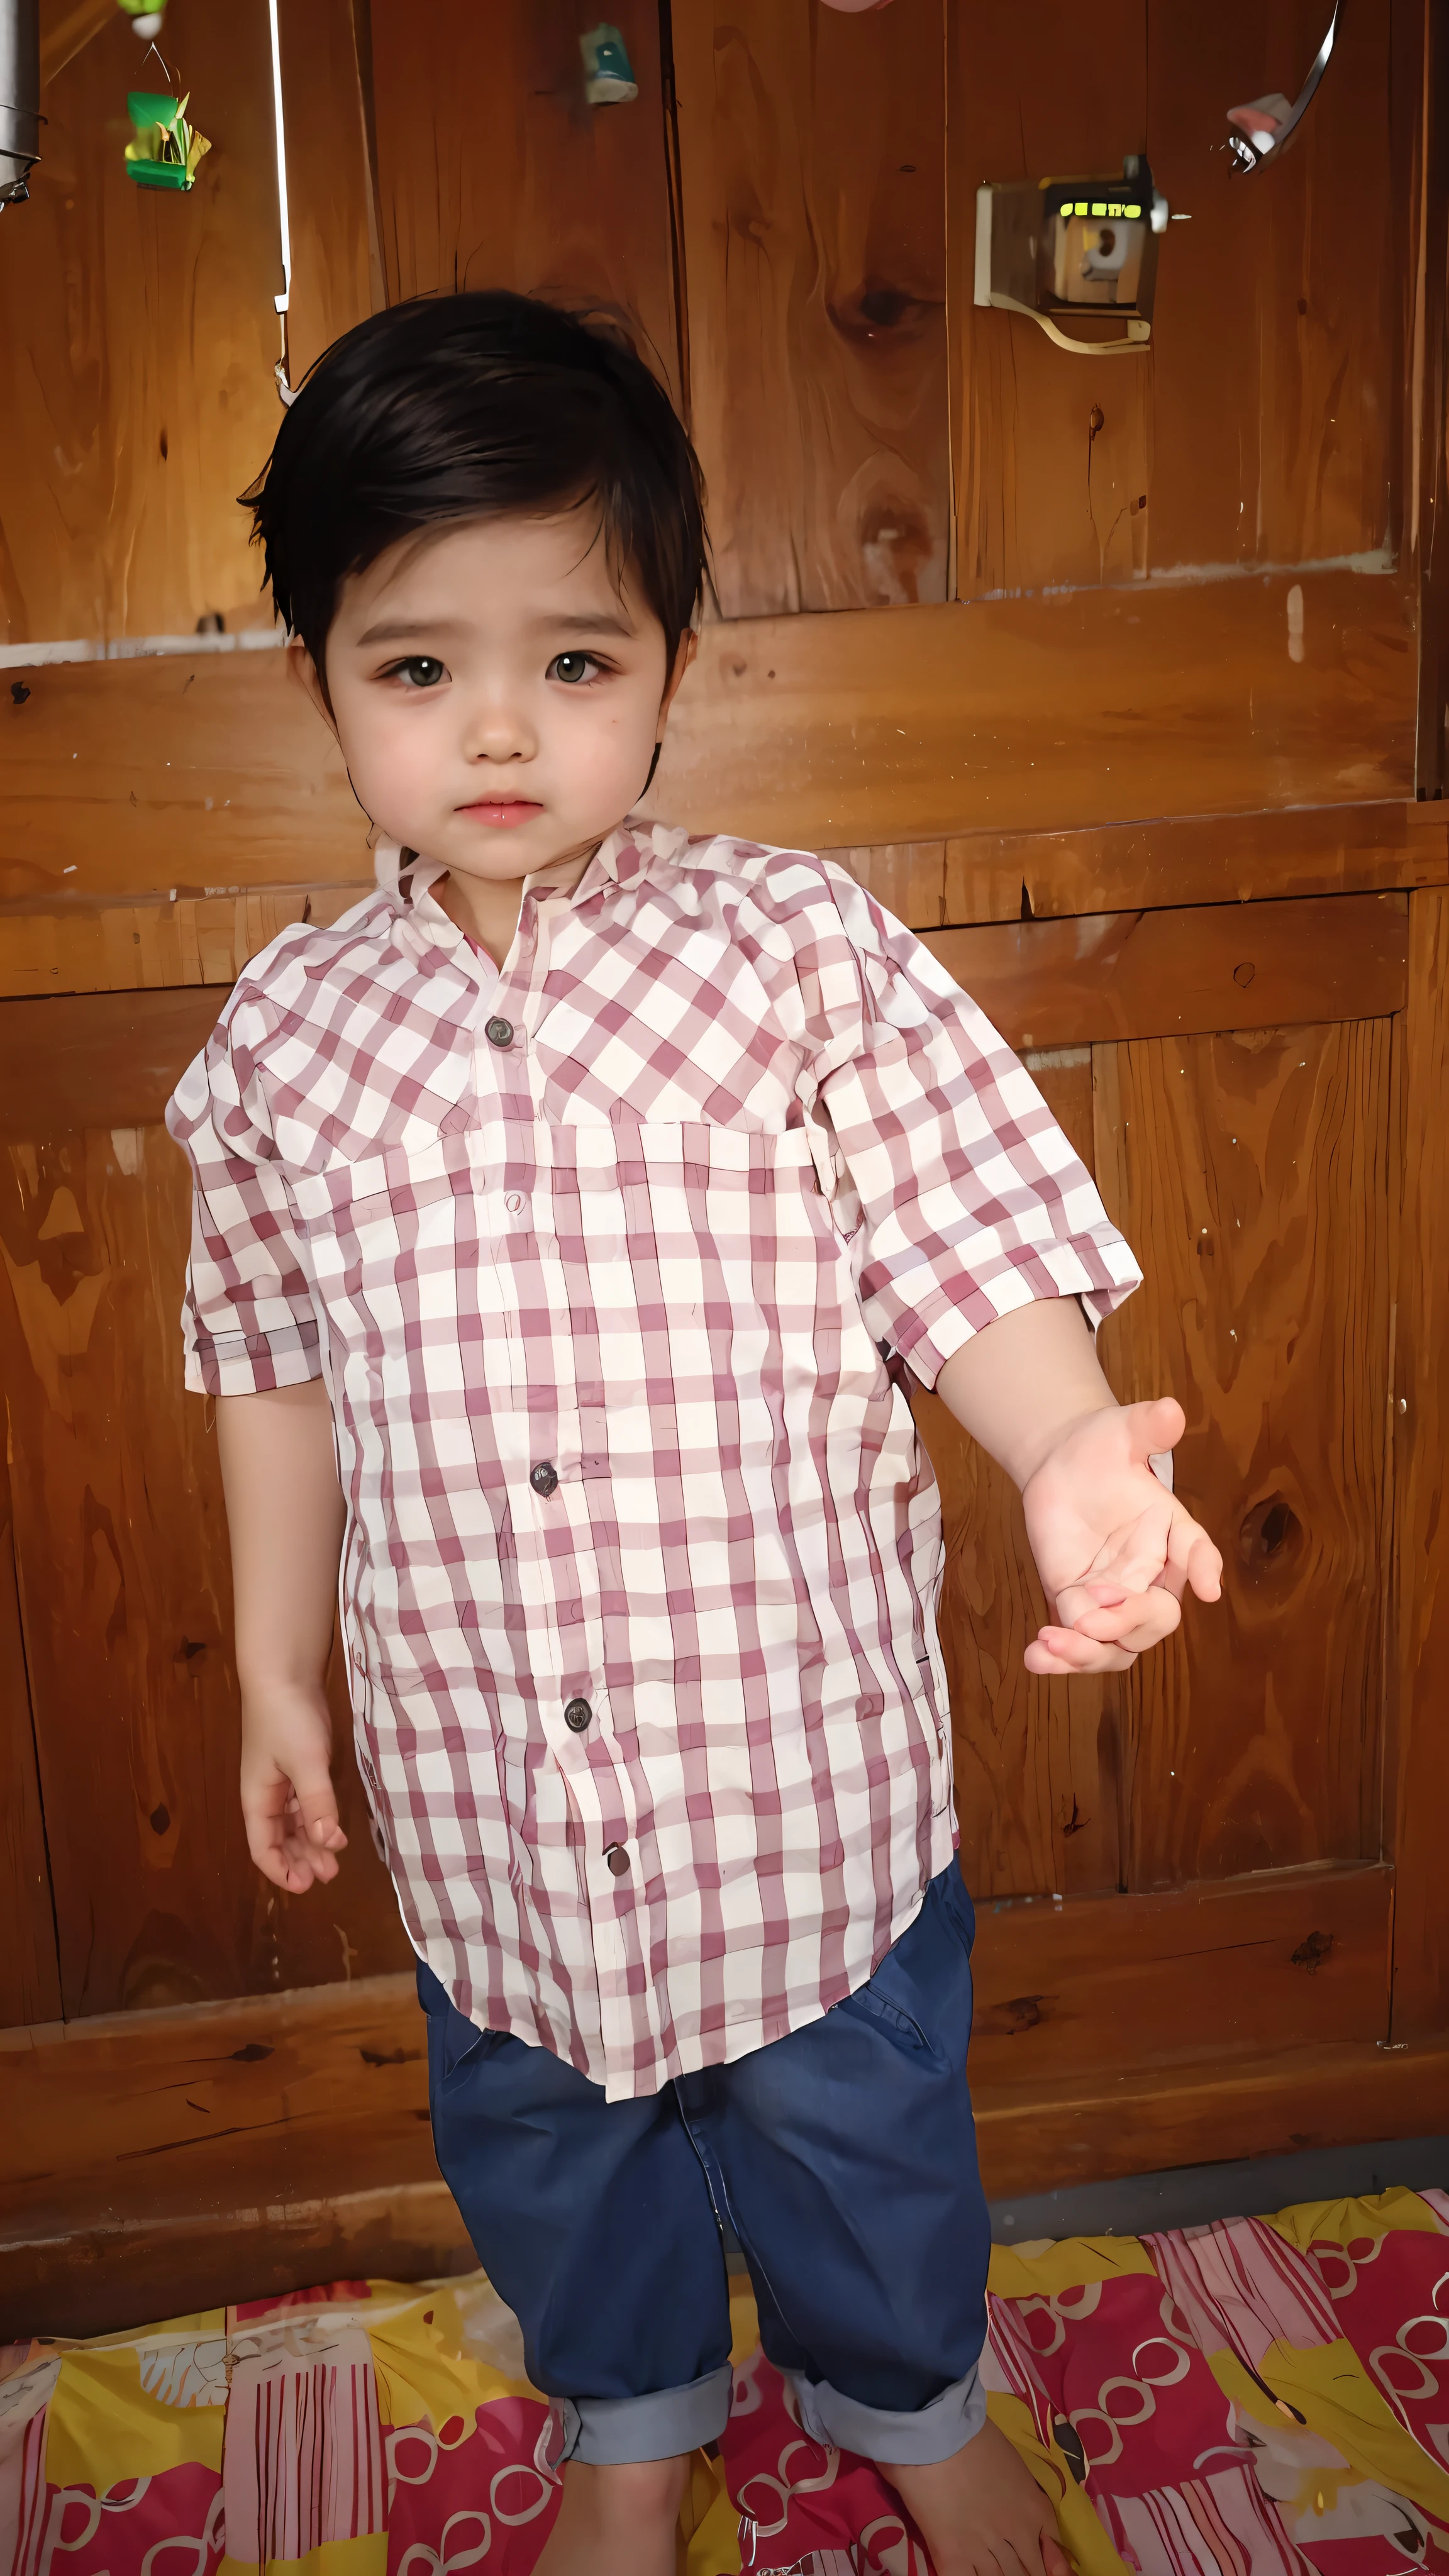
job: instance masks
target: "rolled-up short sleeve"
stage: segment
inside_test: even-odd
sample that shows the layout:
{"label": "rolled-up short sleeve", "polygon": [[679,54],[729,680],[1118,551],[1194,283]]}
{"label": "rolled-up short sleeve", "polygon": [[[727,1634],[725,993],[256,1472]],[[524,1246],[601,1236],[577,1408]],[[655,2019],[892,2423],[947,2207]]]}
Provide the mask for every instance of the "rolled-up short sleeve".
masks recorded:
{"label": "rolled-up short sleeve", "polygon": [[841,1219],[854,1227],[860,1299],[873,1336],[902,1356],[927,1387],[956,1350],[992,1320],[1042,1297],[1076,1296],[1095,1327],[1139,1284],[1141,1273],[1125,1240],[1107,1215],[1091,1177],[1014,1052],[919,942],[842,876],[836,894],[859,974],[860,1026],[836,1037],[820,1062],[817,1099],[838,1148]]}
{"label": "rolled-up short sleeve", "polygon": [[187,1068],[167,1108],[166,1125],[191,1165],[194,1186],[191,1244],[182,1316],[187,1388],[220,1396],[262,1392],[306,1382],[321,1375],[320,1336],[294,1214],[254,1079],[248,1022],[261,1016],[259,1004],[234,998],[201,1055]]}

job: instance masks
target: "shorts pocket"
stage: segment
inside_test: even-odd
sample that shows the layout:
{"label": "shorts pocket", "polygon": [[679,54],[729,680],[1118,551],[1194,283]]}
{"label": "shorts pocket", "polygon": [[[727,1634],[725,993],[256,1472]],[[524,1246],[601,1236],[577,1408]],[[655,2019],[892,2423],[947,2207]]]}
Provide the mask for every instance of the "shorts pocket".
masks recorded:
{"label": "shorts pocket", "polygon": [[420,1961],[417,1973],[418,1996],[426,2015],[430,2079],[435,2086],[447,2081],[466,2063],[474,2062],[506,2035],[480,2028],[457,2010],[437,1976]]}

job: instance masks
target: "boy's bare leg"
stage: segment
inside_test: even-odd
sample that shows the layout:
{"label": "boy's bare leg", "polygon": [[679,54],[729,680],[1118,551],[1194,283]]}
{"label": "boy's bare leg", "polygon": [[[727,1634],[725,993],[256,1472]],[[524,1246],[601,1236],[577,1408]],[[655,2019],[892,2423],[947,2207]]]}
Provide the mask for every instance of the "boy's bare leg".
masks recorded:
{"label": "boy's bare leg", "polygon": [[597,2468],[571,2461],[564,2469],[562,2502],[551,2535],[536,2565],[535,2576],[676,2576],[676,2530],[693,2454],[657,2461]]}
{"label": "boy's bare leg", "polygon": [[878,2464],[907,2507],[926,2541],[937,2576],[1023,2576],[1071,2576],[1049,2503],[1006,2436],[990,2421],[953,2457],[927,2466]]}

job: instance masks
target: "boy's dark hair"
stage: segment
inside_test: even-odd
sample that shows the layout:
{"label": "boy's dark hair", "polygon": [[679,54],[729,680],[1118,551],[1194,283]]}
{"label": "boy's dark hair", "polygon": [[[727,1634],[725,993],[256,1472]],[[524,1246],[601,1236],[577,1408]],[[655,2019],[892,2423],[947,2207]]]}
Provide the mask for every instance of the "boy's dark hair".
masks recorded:
{"label": "boy's dark hair", "polygon": [[312,367],[284,417],[266,468],[247,495],[276,611],[305,642],[320,675],[341,582],[370,565],[400,537],[437,524],[595,504],[612,564],[629,569],[673,648],[698,604],[706,560],[702,478],[691,444],[664,391],[644,364],[610,329],[519,294],[487,291],[417,299],[377,312],[333,344]]}

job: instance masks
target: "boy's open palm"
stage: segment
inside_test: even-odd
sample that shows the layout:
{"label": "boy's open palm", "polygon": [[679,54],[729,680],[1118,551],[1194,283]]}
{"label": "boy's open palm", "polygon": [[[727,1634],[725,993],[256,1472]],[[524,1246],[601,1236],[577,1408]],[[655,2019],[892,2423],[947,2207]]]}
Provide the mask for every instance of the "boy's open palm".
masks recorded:
{"label": "boy's open palm", "polygon": [[330,1771],[331,1727],[324,1693],[301,1685],[275,1685],[247,1696],[244,1706],[241,1769],[241,1796],[250,1854],[257,1868],[276,1886],[295,1896],[338,1875],[337,1853],[346,1847]]}
{"label": "boy's open palm", "polygon": [[1171,1398],[1090,1412],[1066,1431],[1022,1489],[1027,1533],[1055,1618],[1025,1650],[1026,1667],[1040,1675],[1121,1670],[1179,1626],[1181,1597],[1186,1585],[1204,1602],[1216,1601],[1221,1593],[1222,1556],[1201,1527],[1158,1479],[1147,1461],[1175,1446],[1186,1424],[1181,1407]]}

